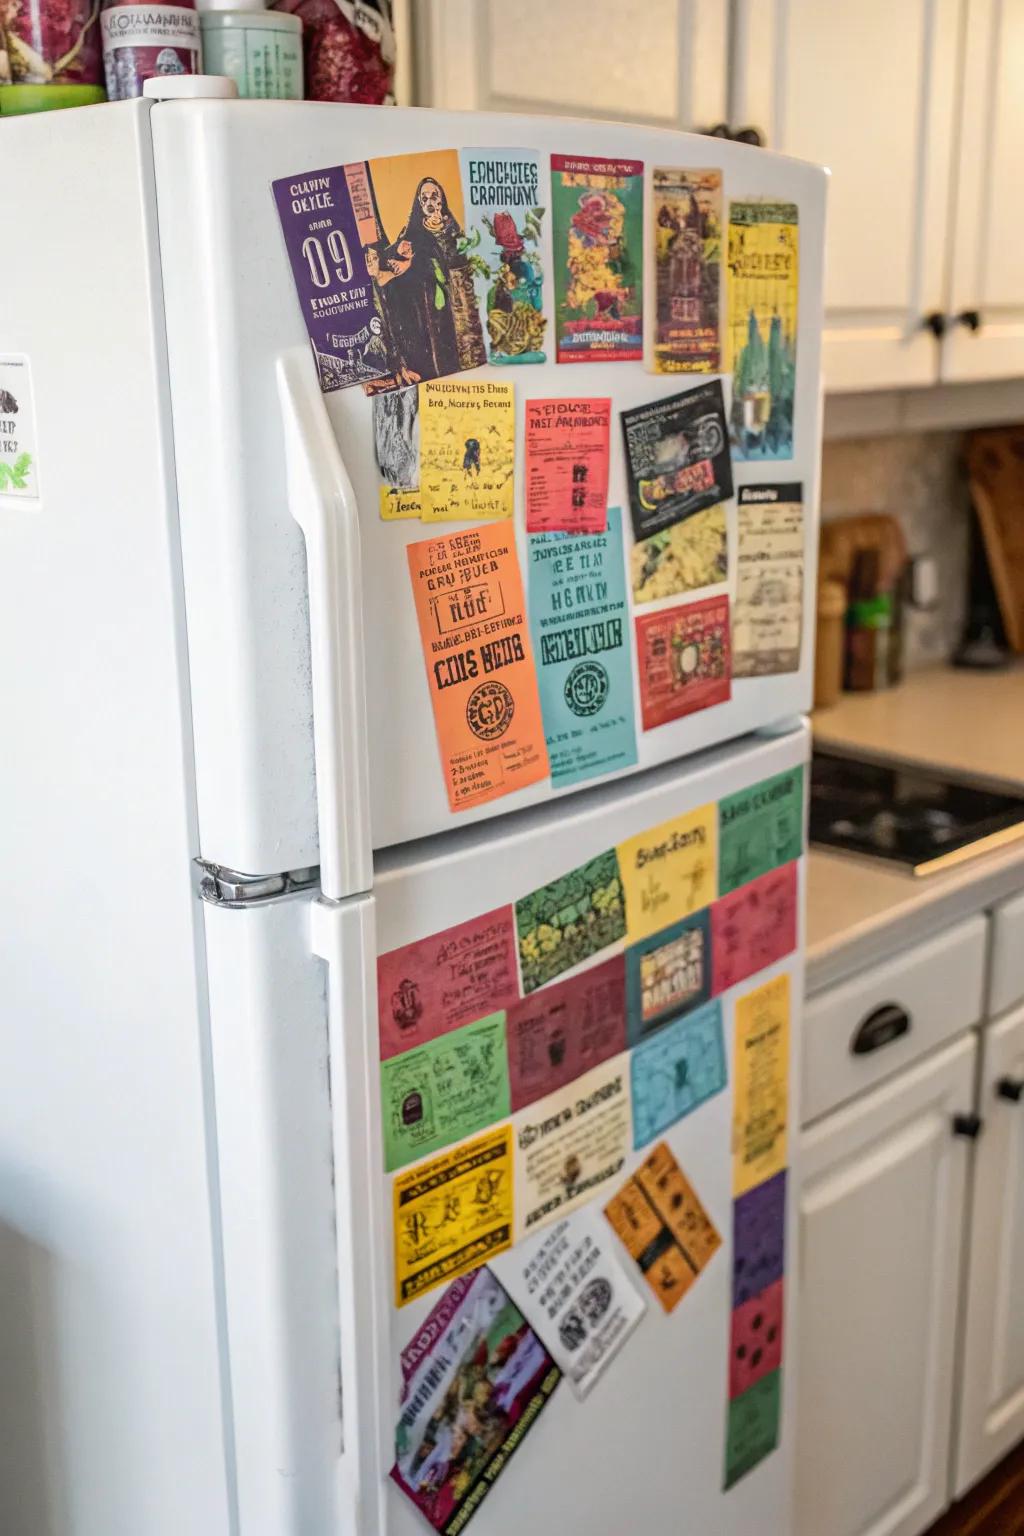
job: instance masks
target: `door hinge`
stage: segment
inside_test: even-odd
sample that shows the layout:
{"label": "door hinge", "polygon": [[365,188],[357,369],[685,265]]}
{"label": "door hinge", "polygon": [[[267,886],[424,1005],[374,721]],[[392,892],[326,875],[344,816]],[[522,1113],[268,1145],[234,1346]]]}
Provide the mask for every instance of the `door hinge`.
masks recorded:
{"label": "door hinge", "polygon": [[275,900],[318,887],[319,883],[319,866],[265,875],[251,875],[225,868],[197,858],[193,864],[197,893],[203,901],[217,906],[243,908]]}

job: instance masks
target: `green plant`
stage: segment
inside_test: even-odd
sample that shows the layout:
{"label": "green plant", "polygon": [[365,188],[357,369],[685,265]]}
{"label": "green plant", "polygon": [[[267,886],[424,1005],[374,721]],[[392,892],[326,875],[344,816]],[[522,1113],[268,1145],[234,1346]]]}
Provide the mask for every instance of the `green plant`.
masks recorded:
{"label": "green plant", "polygon": [[24,452],[11,464],[0,461],[0,491],[7,489],[23,490],[28,488],[27,477],[32,465],[32,459],[30,453]]}

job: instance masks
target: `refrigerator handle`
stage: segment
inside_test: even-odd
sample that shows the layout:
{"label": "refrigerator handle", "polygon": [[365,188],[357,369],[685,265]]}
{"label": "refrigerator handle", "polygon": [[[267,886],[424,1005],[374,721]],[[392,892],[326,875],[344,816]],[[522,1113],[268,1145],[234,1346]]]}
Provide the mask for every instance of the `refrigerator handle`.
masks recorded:
{"label": "refrigerator handle", "polygon": [[327,965],[328,1020],[337,1251],[343,1448],[340,1467],[342,1508],[341,1528],[355,1536],[384,1536],[384,1478],[394,1456],[387,1454],[394,1426],[386,1421],[384,1384],[390,1381],[388,1329],[390,1278],[386,1262],[376,1170],[384,1168],[378,1090],[373,1079],[376,1057],[370,1046],[376,1034],[376,946],[373,901],[365,897],[349,902],[332,902],[319,898],[310,903],[311,948]]}
{"label": "refrigerator handle", "polygon": [[278,390],[283,419],[289,511],[303,530],[306,550],[321,890],[335,900],[371,888],[372,871],[358,515],[355,497],[307,351],[295,349],[277,359]]}

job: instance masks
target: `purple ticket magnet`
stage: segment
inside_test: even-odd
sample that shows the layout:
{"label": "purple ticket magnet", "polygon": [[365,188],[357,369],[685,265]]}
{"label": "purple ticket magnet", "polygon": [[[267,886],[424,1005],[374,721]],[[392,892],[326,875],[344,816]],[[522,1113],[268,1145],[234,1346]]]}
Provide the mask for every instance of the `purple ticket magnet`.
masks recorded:
{"label": "purple ticket magnet", "polygon": [[784,1170],[738,1198],[733,1207],[733,1307],[739,1307],[781,1278],[784,1272],[786,1196],[786,1171]]}

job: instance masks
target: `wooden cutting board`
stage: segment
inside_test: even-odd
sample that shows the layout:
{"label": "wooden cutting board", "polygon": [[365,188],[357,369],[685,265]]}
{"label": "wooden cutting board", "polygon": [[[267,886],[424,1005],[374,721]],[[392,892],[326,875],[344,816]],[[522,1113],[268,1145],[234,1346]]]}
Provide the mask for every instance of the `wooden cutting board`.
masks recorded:
{"label": "wooden cutting board", "polygon": [[982,532],[991,573],[1008,642],[1015,653],[1024,653],[1024,431],[1023,427],[975,431],[968,436],[967,463],[972,500]]}

